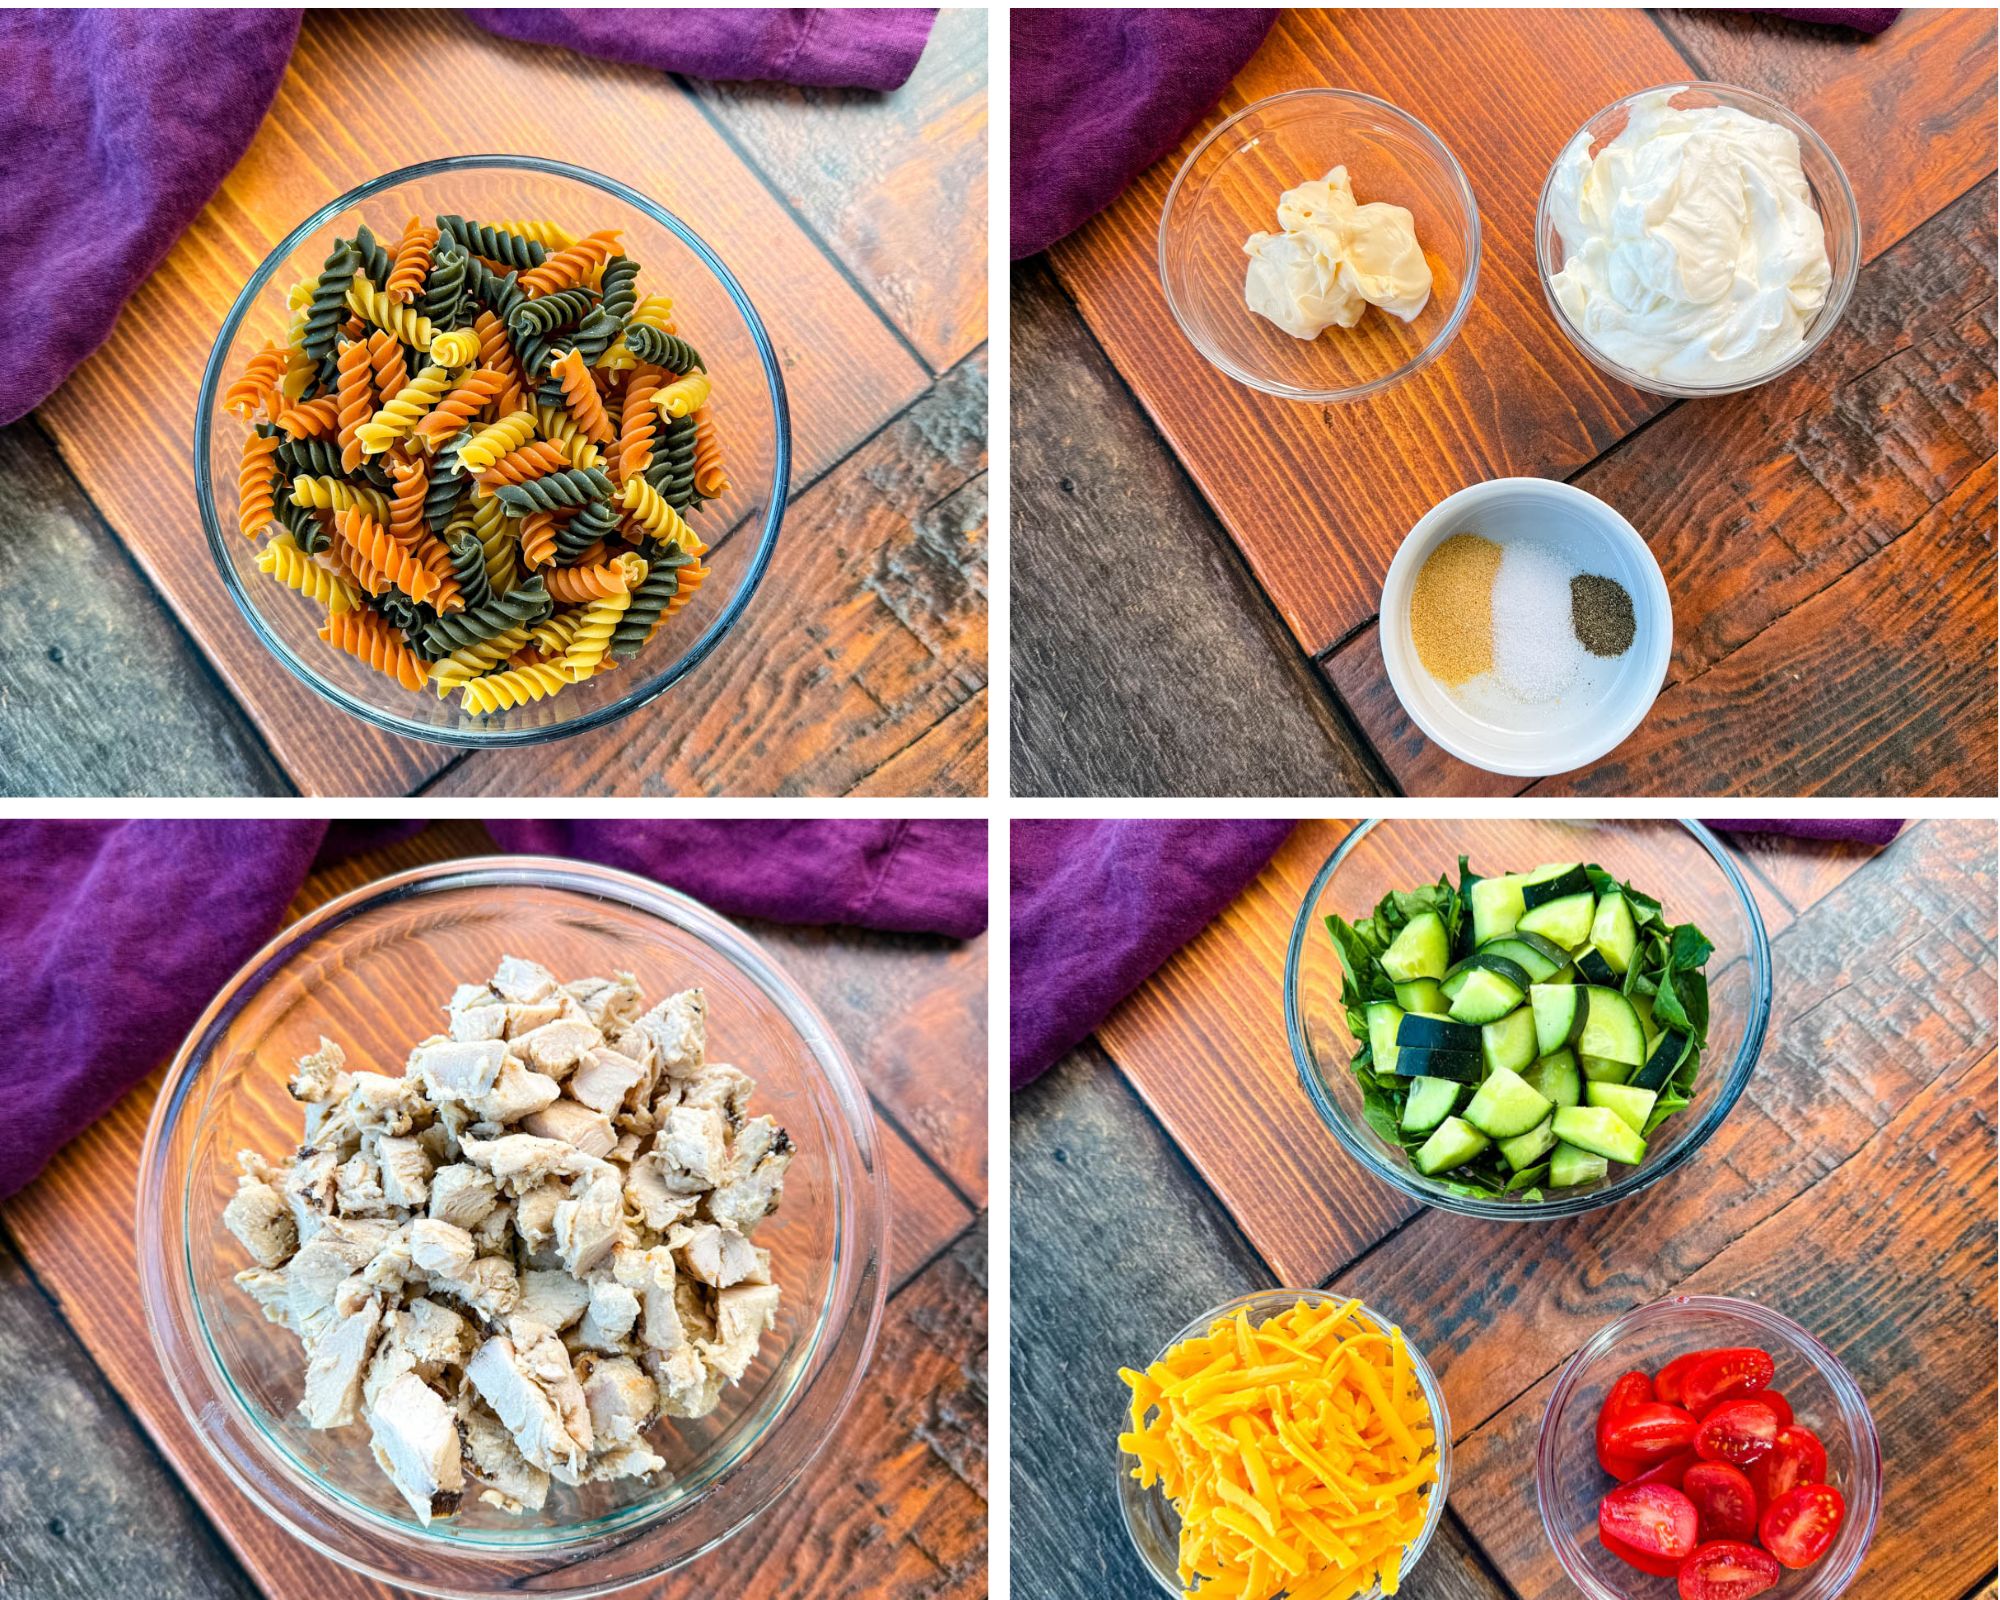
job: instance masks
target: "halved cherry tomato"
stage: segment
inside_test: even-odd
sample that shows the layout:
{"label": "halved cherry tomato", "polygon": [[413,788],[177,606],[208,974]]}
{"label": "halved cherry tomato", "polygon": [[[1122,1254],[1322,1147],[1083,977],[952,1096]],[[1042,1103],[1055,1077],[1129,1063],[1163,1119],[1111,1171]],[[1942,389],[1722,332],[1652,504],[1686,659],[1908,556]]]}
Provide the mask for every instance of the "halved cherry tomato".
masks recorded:
{"label": "halved cherry tomato", "polygon": [[1621,1562],[1652,1575],[1662,1577],[1675,1577],[1682,1563],[1682,1558],[1670,1558],[1651,1556],[1600,1530],[1600,1541],[1606,1551]]}
{"label": "halved cherry tomato", "polygon": [[1781,1429],[1770,1453],[1752,1465],[1748,1474],[1758,1494],[1760,1505],[1767,1506],[1797,1487],[1827,1481],[1828,1459],[1824,1445],[1810,1429],[1794,1424]]}
{"label": "halved cherry tomato", "polygon": [[1776,1413],[1754,1398],[1727,1402],[1711,1409],[1702,1420],[1692,1441],[1696,1454],[1706,1460],[1727,1462],[1742,1468],[1768,1454],[1774,1446],[1779,1429]]}
{"label": "halved cherry tomato", "polygon": [[1681,1559],[1692,1553],[1697,1543],[1698,1519],[1693,1502],[1680,1491],[1664,1484],[1622,1485],[1604,1496],[1599,1506],[1599,1537],[1613,1539],[1643,1554],[1664,1559]]}
{"label": "halved cherry tomato", "polygon": [[1709,1351],[1681,1377],[1680,1405],[1699,1416],[1720,1402],[1747,1397],[1769,1386],[1775,1370],[1772,1358],[1763,1349],[1737,1347]]}
{"label": "halved cherry tomato", "polygon": [[1759,1537],[1765,1548],[1785,1566],[1796,1569],[1811,1565],[1827,1552],[1845,1516],[1844,1499],[1835,1487],[1823,1483],[1796,1487],[1777,1499],[1764,1512],[1759,1525]]}
{"label": "halved cherry tomato", "polygon": [[1702,1544],[1679,1568],[1678,1591],[1683,1600],[1748,1600],[1777,1586],[1783,1572],[1771,1555],[1753,1545],[1732,1541],[1713,1541]]}
{"label": "halved cherry tomato", "polygon": [[1766,1389],[1756,1393],[1754,1397],[1758,1402],[1768,1406],[1777,1414],[1781,1429],[1791,1426],[1795,1420],[1793,1409],[1784,1395],[1774,1390]]}
{"label": "halved cherry tomato", "polygon": [[1697,1426],[1696,1419],[1683,1409],[1654,1402],[1644,1402],[1627,1408],[1608,1421],[1603,1438],[1604,1449],[1609,1454],[1638,1462],[1641,1467],[1650,1466],[1688,1448],[1692,1444]]}
{"label": "halved cherry tomato", "polygon": [[1756,1538],[1759,1504],[1752,1482],[1741,1470],[1724,1462],[1700,1461],[1686,1470],[1680,1487],[1697,1508],[1700,1538],[1704,1541],[1747,1541]]}
{"label": "halved cherry tomato", "polygon": [[1683,1475],[1700,1459],[1691,1451],[1683,1451],[1655,1465],[1638,1472],[1626,1481],[1637,1484],[1652,1483],[1664,1483],[1677,1488],[1683,1487]]}
{"label": "halved cherry tomato", "polygon": [[1651,1402],[1653,1395],[1652,1381],[1643,1372],[1631,1371],[1623,1374],[1610,1386],[1602,1403],[1596,1425],[1597,1460],[1605,1472],[1622,1482],[1631,1479],[1644,1469],[1646,1462],[1611,1449],[1608,1442],[1608,1425],[1616,1415],[1636,1405]]}
{"label": "halved cherry tomato", "polygon": [[1661,1369],[1654,1380],[1655,1396],[1664,1403],[1682,1405],[1682,1381],[1689,1370],[1707,1357],[1720,1352],[1713,1349],[1702,1349],[1680,1356]]}

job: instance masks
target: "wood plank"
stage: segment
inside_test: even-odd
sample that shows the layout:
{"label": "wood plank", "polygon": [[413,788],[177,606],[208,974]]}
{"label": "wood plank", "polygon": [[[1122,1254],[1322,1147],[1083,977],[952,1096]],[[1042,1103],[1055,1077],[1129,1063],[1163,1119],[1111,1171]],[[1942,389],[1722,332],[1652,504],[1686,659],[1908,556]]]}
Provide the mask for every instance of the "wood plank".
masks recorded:
{"label": "wood plank", "polygon": [[1732,831],[1728,836],[1731,844],[1751,867],[1796,912],[1809,908],[1844,883],[1848,877],[1878,858],[1880,847],[1847,841],[1805,839],[1774,832]]}
{"label": "wood plank", "polygon": [[[1909,1099],[1869,1142],[1813,1188],[1735,1240],[1674,1288],[1750,1299],[1794,1318],[1829,1346],[1864,1392],[1882,1444],[1885,1484],[1878,1526],[1855,1589],[1882,1600],[1923,1600],[1964,1593],[1994,1566],[1995,1413],[1995,1057],[1990,1048],[1982,1058],[1967,1058]],[[1554,1379],[1537,1383],[1458,1446],[1452,1503],[1523,1600],[1572,1594],[1533,1513],[1532,1477],[1524,1472]],[[1547,1357],[1571,1348],[1549,1344]]]}
{"label": "wood plank", "polygon": [[0,430],[0,631],[0,789],[21,795],[288,794],[291,788],[259,739],[78,488],[35,423],[28,419]]}
{"label": "wood plank", "polygon": [[[982,691],[986,680],[986,360],[984,351],[940,379],[934,388],[792,504],[774,562],[754,605],[698,673],[669,694],[645,734],[628,722],[535,749],[487,753],[452,768],[429,793],[441,795],[843,793],[865,779]],[[950,784],[985,775],[953,762],[935,773]]]}
{"label": "wood plank", "polygon": [[1699,65],[1704,78],[1748,87],[1778,100],[1807,122],[1834,149],[1855,191],[1863,225],[1864,255],[1870,259],[1912,231],[1994,170],[1996,106],[1993,84],[1995,22],[1990,8],[1906,9],[1886,32],[1870,37],[1844,28],[1816,26],[1749,11],[1672,10],[1658,13],[1658,22]]}
{"label": "wood plank", "polygon": [[197,1508],[167,1470],[12,1250],[0,1243],[0,1373],[5,1375],[9,1403],[0,1409],[0,1526],[7,1530],[0,1582],[10,1595],[26,1596],[168,1594],[194,1600],[252,1600],[257,1591],[211,1531]]}
{"label": "wood plank", "polygon": [[756,169],[763,172],[936,372],[954,365],[987,339],[987,14],[981,9],[948,9],[938,12],[926,49],[909,81],[893,93],[799,88],[771,83],[689,81],[689,86]]}
{"label": "wood plank", "polygon": [[[1533,220],[1540,189],[1559,150],[1586,118],[1636,86],[1684,77],[1683,59],[1643,12],[1612,10],[1355,10],[1330,13],[1287,11],[1215,111],[1107,211],[1052,252],[1056,267],[1098,337],[1240,547],[1299,644],[1316,654],[1373,616],[1388,563],[1400,539],[1428,508],[1468,483],[1503,475],[1564,476],[1591,460],[1665,404],[1613,383],[1570,347],[1547,310],[1533,256]],[[1183,155],[1223,117],[1259,98],[1310,83],[1359,89],[1399,105],[1433,130],[1463,163],[1481,210],[1483,254],[1474,304],[1453,347],[1423,371],[1367,402],[1323,408],[1262,397],[1211,370],[1171,322],[1156,278],[1156,231],[1166,189]]]}
{"label": "wood plank", "polygon": [[[1595,767],[1538,786],[1538,792],[1661,793],[1800,793],[1844,783],[1843,793],[1970,792],[1960,775],[1925,770],[1953,744],[1990,749],[1993,725],[1983,658],[1992,629],[1991,464],[1994,451],[1993,186],[1985,184],[1865,269],[1849,314],[1814,360],[1786,378],[1721,403],[1682,406],[1593,465],[1575,481],[1623,511],[1648,536],[1675,600],[1676,647],[1666,691],[1634,738]],[[1497,793],[1522,784],[1464,767],[1417,734],[1388,685],[1373,624],[1331,656],[1332,681],[1401,784],[1411,793]],[[1678,705],[1687,737],[1671,750],[1660,729]],[[1839,619],[1839,654],[1813,651],[1830,619]],[[1990,761],[1980,760],[1977,790],[1990,788]],[[1879,634],[1853,616],[1867,610]]]}
{"label": "wood plank", "polygon": [[[801,476],[822,471],[923,389],[923,370],[731,150],[693,100],[651,72],[492,38],[450,12],[318,13],[307,19],[275,105],[247,155],[151,279],[137,291],[105,346],[80,368],[40,413],[91,496],[177,611],[300,787],[320,793],[403,793],[444,766],[447,751],[383,736],[329,711],[271,661],[237,614],[190,524],[191,462],[188,449],[198,375],[214,330],[247,274],[296,221],[355,182],[407,163],[454,151],[553,152],[670,199],[734,267],[767,317],[787,368]],[[641,744],[643,721],[625,723],[619,738]],[[275,296],[264,317],[280,320]]]}
{"label": "wood plank", "polygon": [[[1012,597],[1013,683],[1012,783],[1017,794],[1220,795],[1379,793],[1385,787],[1364,745],[1349,731],[1225,535],[1121,383],[1044,263],[1013,270],[1011,356],[1022,379],[1012,403],[1014,572],[1061,574],[1060,581],[1015,583]],[[1256,707],[1255,738],[1216,736],[1238,726],[1244,706]]]}
{"label": "wood plank", "polygon": [[907,745],[860,779],[847,793],[853,798],[903,797],[912,795],[985,794],[989,786],[989,697],[984,686]]}

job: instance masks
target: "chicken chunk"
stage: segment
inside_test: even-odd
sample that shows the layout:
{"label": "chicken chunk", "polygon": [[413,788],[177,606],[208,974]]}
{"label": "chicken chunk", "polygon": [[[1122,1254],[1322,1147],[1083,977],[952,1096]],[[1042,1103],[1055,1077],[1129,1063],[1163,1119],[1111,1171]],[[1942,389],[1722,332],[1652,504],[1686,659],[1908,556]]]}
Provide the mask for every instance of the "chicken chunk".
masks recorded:
{"label": "chicken chunk", "polygon": [[599,1046],[576,1066],[566,1085],[566,1092],[583,1105],[609,1115],[621,1109],[630,1095],[647,1077],[647,1070],[642,1064],[607,1046]]}
{"label": "chicken chunk", "polygon": [[600,1111],[593,1110],[567,1098],[562,1098],[523,1119],[522,1126],[529,1134],[564,1142],[595,1158],[603,1159],[609,1156],[616,1143],[616,1135],[609,1118]]}
{"label": "chicken chunk", "polygon": [[510,1336],[502,1333],[485,1340],[466,1367],[468,1380],[503,1423],[524,1460],[570,1485],[579,1482],[592,1442],[588,1410],[561,1341],[547,1330],[521,1324],[528,1335],[525,1348],[518,1348]]}
{"label": "chicken chunk", "polygon": [[691,1076],[703,1062],[706,1045],[706,1001],[702,991],[693,989],[668,997],[638,1019],[636,1028],[653,1045],[658,1071],[670,1077]]}
{"label": "chicken chunk", "polygon": [[670,1113],[655,1142],[655,1151],[702,1188],[713,1188],[725,1179],[724,1164],[728,1156],[727,1125],[723,1114],[714,1107],[677,1106]]}
{"label": "chicken chunk", "polygon": [[553,1220],[555,1242],[567,1270],[579,1278],[586,1276],[606,1258],[616,1240],[622,1219],[623,1186],[618,1170],[604,1163],[575,1196],[558,1204]]}
{"label": "chicken chunk", "polygon": [[380,1303],[370,1298],[357,1311],[335,1324],[312,1345],[299,1409],[309,1428],[327,1429],[354,1422],[364,1372],[380,1327]]}
{"label": "chicken chunk", "polygon": [[575,1370],[588,1406],[596,1449],[601,1452],[636,1439],[657,1412],[658,1394],[655,1384],[636,1361],[622,1355],[609,1357],[587,1355],[578,1362]]}
{"label": "chicken chunk", "polygon": [[373,1456],[426,1527],[434,1515],[453,1513],[461,1501],[464,1481],[460,1442],[454,1413],[444,1400],[413,1372],[400,1375],[374,1398],[366,1410]]}
{"label": "chicken chunk", "polygon": [[599,1030],[589,1022],[578,1018],[558,1018],[517,1036],[511,1040],[513,1052],[527,1065],[560,1080],[604,1042]]}
{"label": "chicken chunk", "polygon": [[600,1163],[562,1142],[526,1134],[510,1134],[488,1140],[467,1136],[461,1143],[468,1159],[488,1171],[501,1191],[516,1198],[554,1179],[578,1177],[594,1170]]}
{"label": "chicken chunk", "polygon": [[467,1161],[440,1167],[433,1175],[430,1186],[429,1214],[432,1218],[471,1230],[498,1205],[498,1193],[492,1175]]}
{"label": "chicken chunk", "polygon": [[373,1139],[373,1150],[385,1203],[394,1210],[404,1212],[423,1208],[427,1204],[432,1160],[422,1144],[415,1138],[382,1135]]}
{"label": "chicken chunk", "polygon": [[224,1211],[223,1221],[260,1267],[275,1268],[287,1261],[298,1247],[298,1226],[283,1194],[268,1181],[247,1175],[238,1179],[237,1191]]}
{"label": "chicken chunk", "polygon": [[481,1493],[480,1499],[510,1513],[539,1512],[545,1504],[550,1485],[549,1475],[523,1458],[509,1431],[468,1382],[461,1393],[457,1411],[463,1444],[462,1457],[466,1470],[491,1487]]}
{"label": "chicken chunk", "polygon": [[556,992],[558,986],[552,974],[535,962],[512,956],[504,956],[488,985],[502,1000],[515,1005],[526,1005],[547,999]]}

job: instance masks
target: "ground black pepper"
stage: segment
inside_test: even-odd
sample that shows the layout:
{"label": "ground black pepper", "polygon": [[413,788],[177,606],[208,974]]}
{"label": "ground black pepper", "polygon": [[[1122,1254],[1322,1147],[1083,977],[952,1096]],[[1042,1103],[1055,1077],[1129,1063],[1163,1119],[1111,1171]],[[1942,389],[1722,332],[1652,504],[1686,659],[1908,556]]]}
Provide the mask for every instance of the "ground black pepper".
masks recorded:
{"label": "ground black pepper", "polygon": [[1592,655],[1609,658],[1623,655],[1633,641],[1635,630],[1634,614],[1630,597],[1625,589],[1614,580],[1596,574],[1581,574],[1571,578],[1572,624],[1576,638]]}

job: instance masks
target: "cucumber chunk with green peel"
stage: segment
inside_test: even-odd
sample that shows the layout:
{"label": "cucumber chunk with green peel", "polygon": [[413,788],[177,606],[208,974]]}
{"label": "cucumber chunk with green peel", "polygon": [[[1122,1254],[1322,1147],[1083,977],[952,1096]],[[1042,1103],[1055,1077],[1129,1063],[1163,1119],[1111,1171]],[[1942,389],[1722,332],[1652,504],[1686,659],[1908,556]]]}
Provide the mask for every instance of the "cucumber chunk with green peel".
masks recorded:
{"label": "cucumber chunk with green peel", "polygon": [[1542,1162],[1557,1143],[1553,1130],[1553,1118],[1545,1119],[1528,1132],[1497,1142],[1496,1147],[1511,1169],[1517,1173],[1525,1171]]}
{"label": "cucumber chunk with green peel", "polygon": [[1515,1072],[1500,1068],[1489,1075],[1465,1110],[1463,1119],[1492,1139],[1507,1139],[1528,1132],[1551,1114],[1552,1103],[1532,1088]]}
{"label": "cucumber chunk with green peel", "polygon": [[1407,1012],[1444,1015],[1449,1004],[1437,980],[1426,978],[1394,984],[1398,1004]]}
{"label": "cucumber chunk with green peel", "polygon": [[1538,1053],[1532,1010],[1525,1006],[1518,1006],[1498,1021],[1486,1024],[1479,1030],[1481,1055],[1489,1071],[1506,1069],[1518,1072],[1533,1063]]}
{"label": "cucumber chunk with green peel", "polygon": [[1481,946],[1476,953],[1502,957],[1515,963],[1527,973],[1531,982],[1549,982],[1571,962],[1567,952],[1546,938],[1530,933],[1522,933],[1517,930]]}
{"label": "cucumber chunk with green peel", "polygon": [[1530,996],[1540,1055],[1550,1055],[1570,1044],[1578,1028],[1584,1003],[1582,999],[1586,989],[1576,984],[1531,985]]}
{"label": "cucumber chunk with green peel", "polygon": [[1551,900],[1526,911],[1517,924],[1518,930],[1535,933],[1551,940],[1567,950],[1573,950],[1587,942],[1595,906],[1594,896],[1586,892]]}
{"label": "cucumber chunk with green peel", "polygon": [[1435,911],[1425,911],[1411,918],[1380,958],[1382,968],[1393,984],[1420,979],[1438,979],[1443,977],[1449,965],[1449,941],[1442,918]]}
{"label": "cucumber chunk with green peel", "polygon": [[1472,918],[1472,940],[1475,947],[1513,931],[1525,908],[1522,891],[1522,879],[1517,875],[1504,875],[1500,877],[1478,880],[1472,884],[1468,897]]}
{"label": "cucumber chunk with green peel", "polygon": [[1582,1102],[1582,1075],[1572,1051],[1565,1049],[1542,1057],[1522,1073],[1523,1080],[1558,1107],[1578,1105]]}
{"label": "cucumber chunk with green peel", "polygon": [[1522,1003],[1525,993],[1523,988],[1500,974],[1481,968],[1473,968],[1454,980],[1458,985],[1456,994],[1452,997],[1449,1012],[1451,1017],[1464,1023],[1481,1025],[1500,1019]]}
{"label": "cucumber chunk with green peel", "polygon": [[1643,1136],[1647,1120],[1658,1097],[1654,1091],[1622,1084],[1592,1081],[1586,1087],[1586,1105],[1612,1110],[1635,1131]]}
{"label": "cucumber chunk with green peel", "polygon": [[1587,984],[1614,988],[1618,987],[1618,976],[1597,949],[1588,943],[1577,951],[1575,958],[1575,968],[1580,978]]}
{"label": "cucumber chunk with green peel", "polygon": [[1584,1055],[1579,1057],[1582,1074],[1587,1082],[1604,1082],[1623,1084],[1630,1080],[1634,1069],[1626,1063],[1605,1060],[1595,1056]]}
{"label": "cucumber chunk with green peel", "polygon": [[1402,1017],[1394,1041],[1400,1046],[1434,1050],[1476,1052],[1480,1049],[1481,1031],[1477,1026],[1456,1022],[1445,1016],[1413,1014]]}
{"label": "cucumber chunk with green peel", "polygon": [[1481,950],[1456,963],[1446,974],[1442,988],[1448,998],[1454,997],[1463,985],[1465,975],[1477,970],[1485,970],[1505,978],[1525,993],[1534,981],[1528,971],[1519,964],[1504,956]]}
{"label": "cucumber chunk with green peel", "polygon": [[1607,1159],[1629,1165],[1640,1165],[1646,1154],[1646,1141],[1614,1111],[1602,1106],[1563,1107],[1554,1113],[1554,1129],[1558,1140]]}
{"label": "cucumber chunk with green peel", "polygon": [[1488,1137],[1459,1117],[1449,1115],[1416,1153],[1412,1161],[1420,1173],[1433,1176],[1465,1164],[1486,1150],[1490,1143]]}
{"label": "cucumber chunk with green peel", "polygon": [[1523,906],[1530,911],[1548,903],[1592,892],[1592,884],[1588,874],[1580,864],[1562,864],[1553,866],[1544,866],[1522,877]]}
{"label": "cucumber chunk with green peel", "polygon": [[1401,1131],[1411,1134],[1430,1133],[1454,1111],[1462,1086],[1448,1079],[1420,1077],[1409,1081],[1408,1094],[1400,1120]]}
{"label": "cucumber chunk with green peel", "polygon": [[1607,1176],[1608,1162],[1603,1156],[1581,1150],[1569,1144],[1557,1142],[1550,1157],[1549,1183],[1551,1187],[1572,1187],[1595,1182]]}
{"label": "cucumber chunk with green peel", "polygon": [[1671,1080],[1679,1066],[1688,1044],[1687,1036],[1676,1030],[1669,1030],[1654,1042],[1645,1062],[1629,1081],[1636,1087],[1656,1091],[1662,1089]]}
{"label": "cucumber chunk with green peel", "polygon": [[1615,989],[1589,986],[1578,991],[1585,998],[1586,1014],[1574,1041],[1578,1054],[1622,1062],[1635,1069],[1646,1060],[1644,1028],[1630,1000]]}
{"label": "cucumber chunk with green peel", "polygon": [[1397,1052],[1397,1074],[1405,1078],[1439,1077],[1463,1084],[1477,1084],[1484,1076],[1483,1059],[1477,1051],[1462,1051],[1401,1046]]}
{"label": "cucumber chunk with green peel", "polygon": [[1404,1015],[1401,1008],[1386,1002],[1372,1002],[1365,1009],[1374,1070],[1383,1074],[1394,1074],[1396,1070],[1398,1029]]}
{"label": "cucumber chunk with green peel", "polygon": [[1621,893],[1610,893],[1597,903],[1589,935],[1590,942],[1613,972],[1622,978],[1629,970],[1637,950],[1638,937],[1636,924],[1629,904]]}

